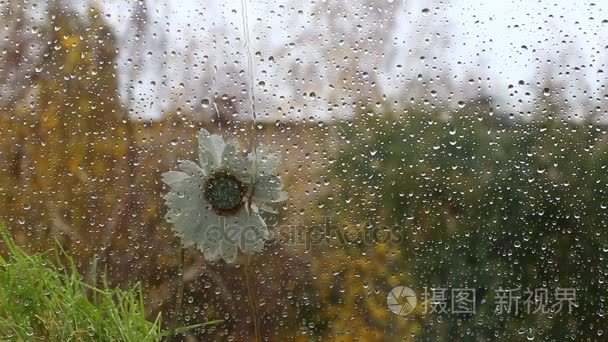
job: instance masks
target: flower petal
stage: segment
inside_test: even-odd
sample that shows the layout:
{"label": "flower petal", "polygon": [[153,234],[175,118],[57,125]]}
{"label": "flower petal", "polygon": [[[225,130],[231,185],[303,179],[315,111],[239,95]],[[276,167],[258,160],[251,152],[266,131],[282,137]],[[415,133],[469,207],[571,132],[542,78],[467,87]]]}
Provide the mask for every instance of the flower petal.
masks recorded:
{"label": "flower petal", "polygon": [[[259,252],[263,250],[265,243],[269,235],[267,227],[263,219],[259,214],[258,210],[254,207],[252,211],[248,214],[248,224],[249,230],[243,233],[243,237],[240,242],[240,247],[244,254],[251,254]],[[250,233],[255,233],[255,235]]]}
{"label": "flower petal", "polygon": [[248,211],[243,208],[234,216],[228,217],[226,218],[228,231],[233,231],[238,228],[238,234],[230,233],[230,242],[238,244],[242,251],[247,254],[251,254],[262,250],[265,242],[268,238],[268,229],[263,219],[256,210]]}
{"label": "flower petal", "polygon": [[165,216],[166,220],[173,225],[176,234],[180,236],[185,246],[190,246],[198,242],[201,237],[201,230],[206,226],[202,225],[217,215],[210,209],[208,204],[204,199],[201,186],[202,180],[194,177],[189,177],[180,181],[171,183],[171,191],[167,193],[164,197],[168,210]]}
{"label": "flower petal", "polygon": [[221,157],[226,144],[222,138],[218,135],[211,135],[206,129],[201,129],[198,134],[199,162],[206,175],[211,174],[212,170],[220,166],[221,162]]}
{"label": "flower petal", "polygon": [[222,239],[220,242],[220,256],[228,263],[232,263],[236,260],[237,252],[237,248],[236,244],[233,243],[226,239]]}
{"label": "flower petal", "polygon": [[222,257],[221,250],[221,245],[222,241],[229,241],[227,238],[225,221],[224,217],[216,215],[211,209],[211,214],[207,219],[202,221],[205,228],[201,229],[201,234],[197,238],[197,248],[202,252],[205,259],[209,261],[215,261]]}
{"label": "flower petal", "polygon": [[274,175],[266,175],[264,176],[259,176],[256,180],[256,182],[252,198],[253,203],[254,202],[266,203],[271,202],[278,202],[286,200],[288,197],[286,192],[282,190],[283,186],[281,180],[278,176]]}
{"label": "flower petal", "polygon": [[162,174],[162,181],[166,184],[170,186],[175,183],[180,182],[190,177],[189,176],[189,175],[183,172],[177,171],[169,171]]}
{"label": "flower petal", "polygon": [[219,241],[217,244],[213,245],[209,245],[205,247],[203,247],[199,246],[199,250],[203,253],[203,257],[207,260],[213,262],[218,260],[220,256],[220,246]]}
{"label": "flower petal", "polygon": [[189,176],[194,177],[202,178],[206,176],[205,170],[201,168],[198,164],[190,160],[180,160],[178,163],[178,169],[184,172],[189,175]]}
{"label": "flower petal", "polygon": [[251,203],[252,207],[256,207],[260,210],[265,212],[274,213],[274,214],[278,213],[277,209],[274,208],[264,203],[257,202],[259,203]]}
{"label": "flower petal", "polygon": [[210,235],[214,231],[210,229],[206,229],[206,238],[201,240],[197,244],[197,248],[202,252],[205,259],[209,261],[215,261],[219,259],[220,253],[220,237],[214,237]]}
{"label": "flower petal", "polygon": [[248,181],[248,176],[250,165],[250,161],[246,158],[238,153],[237,146],[233,143],[227,143],[224,149],[222,157],[222,164],[235,176],[240,180],[246,182]]}
{"label": "flower petal", "polygon": [[[165,216],[167,222],[172,223],[175,232],[181,239],[184,246],[190,246],[196,244],[195,236],[200,226],[200,216],[196,210],[188,210],[176,209],[174,210],[169,210]],[[169,200],[169,196],[165,198]]]}
{"label": "flower petal", "polygon": [[249,255],[263,251],[265,243],[265,240],[260,239],[260,240],[251,241],[245,242],[242,246],[241,244],[241,249],[243,253]]}
{"label": "flower petal", "polygon": [[170,191],[164,196],[170,209],[188,209],[201,207],[203,201],[202,180],[192,177],[188,177],[178,181],[172,182],[170,186]]}
{"label": "flower petal", "polygon": [[[256,149],[257,155],[257,170],[260,175],[267,175],[274,174],[280,162],[280,156],[277,152],[270,153],[267,147],[262,145]],[[251,154],[251,158],[255,158],[255,155]]]}

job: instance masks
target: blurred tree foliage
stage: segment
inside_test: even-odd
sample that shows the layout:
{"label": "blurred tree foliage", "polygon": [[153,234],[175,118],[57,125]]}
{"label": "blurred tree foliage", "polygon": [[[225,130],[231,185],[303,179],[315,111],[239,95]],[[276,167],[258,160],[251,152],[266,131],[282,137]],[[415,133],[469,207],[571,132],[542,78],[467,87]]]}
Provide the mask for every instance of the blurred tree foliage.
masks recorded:
{"label": "blurred tree foliage", "polygon": [[[371,230],[385,234],[373,242],[351,239],[324,252],[316,267],[322,289],[320,301],[325,303],[324,320],[328,323],[324,332],[327,336],[371,334],[379,340],[386,336],[415,336],[423,340],[511,340],[529,336],[544,339],[596,339],[606,325],[605,310],[607,238],[605,233],[608,211],[608,138],[606,126],[590,120],[574,121],[550,110],[542,110],[532,119],[526,120],[493,113],[487,101],[480,100],[477,106],[446,112],[429,112],[419,108],[360,111],[356,118],[336,127],[337,139],[341,141],[333,167],[332,190],[325,205],[326,213],[336,224],[332,231],[342,230],[353,236],[365,236]],[[403,319],[386,313],[386,294],[395,285],[407,285],[422,292],[424,288],[475,288],[477,296],[477,315],[415,313]],[[570,314],[526,314],[522,306],[519,314],[495,314],[494,290],[548,288],[552,304],[555,288],[577,288],[578,307]]]}

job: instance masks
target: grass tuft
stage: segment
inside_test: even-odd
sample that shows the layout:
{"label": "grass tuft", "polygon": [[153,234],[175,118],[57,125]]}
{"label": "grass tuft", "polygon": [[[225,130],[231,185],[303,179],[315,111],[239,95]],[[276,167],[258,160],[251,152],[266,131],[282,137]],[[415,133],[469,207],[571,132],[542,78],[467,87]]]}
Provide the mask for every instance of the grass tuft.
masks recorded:
{"label": "grass tuft", "polygon": [[[82,281],[69,257],[67,267],[50,261],[47,255],[43,254],[28,255],[15,244],[8,234],[7,230],[0,226],[2,237],[9,254],[6,258],[0,257],[0,338],[21,341],[160,341],[168,332],[161,330],[160,313],[154,322],[145,319],[141,287],[137,285],[127,290],[109,288],[107,284],[100,288],[91,286]],[[179,332],[215,323],[216,321],[178,329]]]}

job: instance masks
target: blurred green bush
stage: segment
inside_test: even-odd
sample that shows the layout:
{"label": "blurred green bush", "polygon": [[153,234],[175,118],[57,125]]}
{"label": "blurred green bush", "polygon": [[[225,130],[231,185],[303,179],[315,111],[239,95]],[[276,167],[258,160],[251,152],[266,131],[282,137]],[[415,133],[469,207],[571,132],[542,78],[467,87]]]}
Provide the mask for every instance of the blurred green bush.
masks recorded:
{"label": "blurred green bush", "polygon": [[[326,304],[320,324],[328,335],[340,330],[380,336],[402,333],[412,334],[424,340],[513,340],[527,335],[559,340],[563,338],[596,338],[608,321],[605,314],[607,236],[605,229],[608,216],[608,137],[605,125],[593,120],[574,120],[551,113],[540,114],[529,119],[511,118],[504,114],[493,114],[489,105],[481,103],[479,108],[467,108],[444,113],[413,109],[397,110],[391,109],[362,111],[352,120],[337,126],[335,140],[343,142],[337,146],[330,185],[332,189],[322,207],[340,229],[362,236],[371,229],[394,232],[397,240],[375,242],[357,241],[322,252],[324,263],[319,263],[317,272],[334,276],[318,278],[323,285],[321,300]],[[426,288],[474,288],[477,293],[477,314],[417,314],[404,319],[386,312],[386,293],[395,285],[405,285],[421,291]],[[494,291],[501,289],[549,288],[551,297],[555,288],[576,288],[578,305],[571,314],[524,313],[500,315],[495,313]]]}

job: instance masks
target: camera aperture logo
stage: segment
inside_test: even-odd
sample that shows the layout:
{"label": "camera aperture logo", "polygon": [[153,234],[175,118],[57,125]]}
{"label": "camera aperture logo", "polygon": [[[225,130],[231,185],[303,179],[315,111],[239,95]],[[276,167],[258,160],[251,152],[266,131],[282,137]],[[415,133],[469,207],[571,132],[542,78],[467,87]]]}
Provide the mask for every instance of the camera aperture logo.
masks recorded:
{"label": "camera aperture logo", "polygon": [[404,286],[397,286],[390,291],[387,296],[387,303],[389,310],[395,314],[403,316],[407,315],[415,309],[417,304],[417,300],[415,292],[411,288]]}

